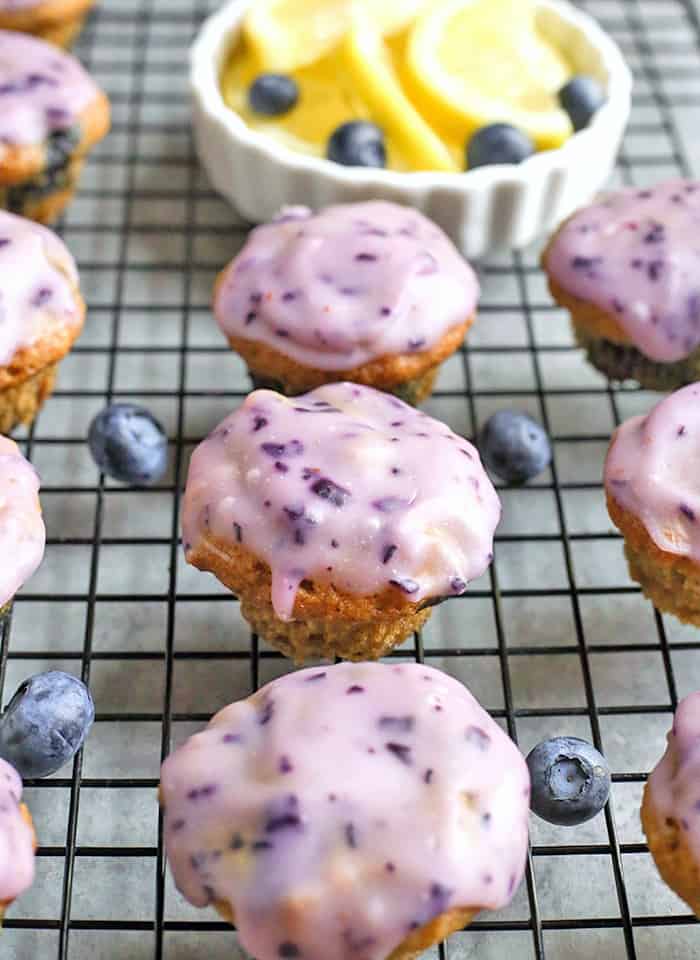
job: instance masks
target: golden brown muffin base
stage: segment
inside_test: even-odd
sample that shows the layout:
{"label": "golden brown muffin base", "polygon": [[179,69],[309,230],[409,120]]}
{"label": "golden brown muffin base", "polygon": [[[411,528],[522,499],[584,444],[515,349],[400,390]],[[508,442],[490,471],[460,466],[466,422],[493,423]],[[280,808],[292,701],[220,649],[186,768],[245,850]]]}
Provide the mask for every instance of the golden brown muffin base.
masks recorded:
{"label": "golden brown muffin base", "polygon": [[[36,195],[29,194],[18,214],[44,224],[50,224],[60,215],[74,194],[82,169],[84,159],[89,150],[106,135],[110,127],[110,105],[106,95],[100,91],[76,121],[81,131],[81,137],[64,172],[60,186],[53,190]],[[0,158],[0,207],[6,209],[3,188],[21,187],[40,177],[45,165],[45,153],[43,145],[15,145],[3,148]]]}
{"label": "golden brown muffin base", "polygon": [[687,841],[686,835],[674,818],[662,818],[655,809],[650,787],[648,782],[644,791],[641,812],[642,825],[652,857],[662,878],[669,887],[688,904],[696,915],[700,915],[700,870]]}
{"label": "golden brown muffin base", "polygon": [[[78,311],[77,321],[72,325],[47,323],[47,328],[41,332],[35,343],[17,350],[8,364],[0,366],[0,433],[8,434],[19,423],[30,425],[53,389],[59,361],[67,354],[83,328],[85,313],[85,304],[78,288],[74,286],[72,292]],[[52,265],[62,273],[60,261],[52,260]]]}
{"label": "golden brown muffin base", "polygon": [[26,380],[18,386],[0,392],[0,434],[9,434],[18,424],[30,425],[53,390],[58,366],[54,364],[50,366]]}
{"label": "golden brown muffin base", "polygon": [[[34,850],[37,848],[37,842],[35,830],[32,818],[26,804],[22,803],[20,805],[20,810],[22,817],[32,830]],[[8,901],[0,901],[0,928],[2,925],[6,909],[14,902],[10,900]]]}
{"label": "golden brown muffin base", "polygon": [[303,581],[298,589],[293,614],[296,620],[286,623],[275,616],[271,603],[271,572],[269,566],[241,544],[229,543],[207,535],[187,555],[187,562],[200,569],[212,573],[240,598],[242,614],[256,632],[272,646],[299,663],[312,656],[337,657],[353,660],[376,659],[403,641],[426,622],[431,612],[430,608],[420,609],[420,605],[406,600],[400,589],[390,586],[379,593],[367,596],[353,596],[339,591],[331,584],[316,584],[309,580]]}
{"label": "golden brown muffin base", "polygon": [[[406,381],[391,388],[386,388],[386,392],[390,393],[407,403],[416,407],[431,395],[439,370],[439,364],[421,376],[411,380]],[[288,396],[294,396],[307,391],[308,387],[300,391],[291,391],[280,381],[261,375],[249,369],[249,374],[251,378],[253,389],[270,389]]]}
{"label": "golden brown muffin base", "polygon": [[322,370],[317,368],[305,367],[266,344],[240,337],[232,336],[228,338],[230,346],[243,357],[252,373],[258,376],[278,381],[289,395],[304,393],[325,384],[345,380],[373,387],[380,390],[391,391],[404,384],[431,375],[430,389],[439,365],[458,349],[475,318],[473,314],[466,321],[451,328],[430,350],[407,354],[386,355],[349,370]]}
{"label": "golden brown muffin base", "polygon": [[682,622],[700,626],[700,566],[690,557],[678,556],[663,550],[653,541],[640,519],[620,505],[612,496],[607,494],[607,504],[610,517],[623,535],[625,542],[625,551],[631,578],[640,584],[645,595],[660,611],[673,614]]}
{"label": "golden brown muffin base", "polygon": [[68,46],[80,30],[90,9],[94,5],[94,0],[46,0],[29,9],[0,12],[0,30],[14,30],[29,33],[58,46]]}
{"label": "golden brown muffin base", "polygon": [[[472,908],[454,908],[441,914],[428,923],[413,931],[385,960],[414,960],[431,947],[445,939],[451,934],[467,926],[480,910]],[[235,919],[233,909],[227,901],[216,900],[213,905],[226,922],[235,925]]]}

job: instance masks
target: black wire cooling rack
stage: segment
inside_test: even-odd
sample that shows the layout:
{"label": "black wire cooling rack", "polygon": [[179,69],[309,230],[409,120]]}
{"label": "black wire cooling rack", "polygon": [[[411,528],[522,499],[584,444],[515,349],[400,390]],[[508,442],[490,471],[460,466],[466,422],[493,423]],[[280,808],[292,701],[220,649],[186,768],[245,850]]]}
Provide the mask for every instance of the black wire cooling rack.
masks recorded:
{"label": "black wire cooling rack", "polygon": [[[220,707],[290,667],[248,633],[233,600],[213,579],[185,567],[178,539],[180,499],[190,448],[246,394],[244,368],[222,343],[208,310],[213,275],[241,244],[245,228],[211,191],[198,169],[191,138],[186,89],[187,45],[216,0],[102,0],[75,50],[113,100],[113,131],[89,163],[80,191],[59,229],[79,261],[89,312],[85,334],[62,367],[58,390],[22,443],[43,477],[42,498],[49,534],[46,558],[0,633],[0,697],[5,703],[22,678],[54,664],[80,674],[94,691],[98,719],[82,756],[52,779],[26,783],[39,838],[37,883],[10,911],[0,943],[0,955],[11,960],[127,960],[241,957],[232,933],[213,913],[193,911],[177,896],[167,875],[156,799],[160,759]],[[566,319],[547,297],[534,250],[493,259],[482,266],[483,306],[469,345],[447,364],[429,409],[468,436],[498,406],[523,406],[542,420],[554,438],[555,462],[550,473],[523,491],[501,489],[505,510],[494,566],[463,599],[438,608],[426,630],[394,655],[421,658],[461,677],[525,750],[542,737],[565,732],[589,737],[608,754],[615,771],[612,803],[591,825],[569,831],[535,822],[525,882],[510,909],[485,915],[432,954],[449,960],[521,958],[687,958],[700,951],[700,929],[686,907],[659,882],[641,835],[637,812],[646,772],[659,756],[677,699],[700,684],[700,644],[696,633],[654,613],[627,578],[620,544],[605,513],[599,471],[610,433],[619,420],[652,404],[651,394],[611,387],[586,366],[571,340]],[[635,73],[634,108],[617,173],[618,182],[644,185],[663,177],[700,173],[700,22],[694,0],[589,0],[583,4],[619,42]],[[118,397],[145,403],[167,424],[171,444],[171,471],[164,483],[147,491],[124,488],[97,474],[86,447],[87,423],[102,404]]]}

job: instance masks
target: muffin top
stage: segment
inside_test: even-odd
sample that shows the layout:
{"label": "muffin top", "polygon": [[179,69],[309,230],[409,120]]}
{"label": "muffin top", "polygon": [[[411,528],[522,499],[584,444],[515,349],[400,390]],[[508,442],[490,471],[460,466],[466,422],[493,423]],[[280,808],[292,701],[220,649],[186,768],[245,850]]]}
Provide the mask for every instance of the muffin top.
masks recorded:
{"label": "muffin top", "polygon": [[31,885],[34,877],[34,842],[33,831],[22,815],[20,804],[22,793],[22,782],[16,770],[4,760],[0,759],[0,906],[11,901]]}
{"label": "muffin top", "polygon": [[75,326],[83,321],[83,305],[78,293],[78,275],[73,258],[60,239],[46,227],[4,211],[0,211],[0,335],[0,365],[7,365],[19,349],[33,344],[44,336],[48,336],[59,325]]}
{"label": "muffin top", "polygon": [[0,566],[0,607],[6,604],[37,569],[43,556],[45,544],[45,530],[38,497],[39,479],[33,467],[21,454],[15,442],[0,435],[0,556],[4,558]]}
{"label": "muffin top", "polygon": [[224,334],[261,342],[307,367],[325,370],[349,370],[385,355],[413,353],[430,349],[449,329],[473,317],[479,289],[474,272],[440,228],[415,210],[390,203],[373,202],[331,206],[316,214],[304,207],[287,208],[276,220],[253,231],[241,252],[223,272],[215,293],[214,312]]}
{"label": "muffin top", "polygon": [[184,501],[183,536],[186,554],[191,555],[205,537],[246,549],[269,564],[272,576],[272,602],[278,618],[291,619],[298,584],[308,578],[355,595],[370,595],[394,587],[411,601],[463,593],[468,582],[483,573],[492,559],[493,534],[500,517],[500,502],[473,446],[444,425],[389,395],[350,383],[334,383],[291,400],[269,390],[257,390],[196,449],[191,460]]}
{"label": "muffin top", "polygon": [[609,195],[571,217],[555,236],[546,253],[546,268],[552,279],[570,294],[595,305],[615,318],[619,326],[640,352],[652,360],[668,363],[685,358],[700,345],[700,182],[673,179],[646,190],[628,189]]}
{"label": "muffin top", "polygon": [[638,416],[623,423],[615,433],[607,456],[604,479],[606,492],[621,506],[639,518],[658,547],[670,553],[691,557],[700,562],[700,382],[683,388],[660,401],[646,417]]}
{"label": "muffin top", "polygon": [[69,129],[78,119],[80,114],[99,93],[99,89],[81,65],[74,57],[35,37],[12,31],[0,31],[0,163],[6,146],[39,144],[55,131]]}
{"label": "muffin top", "polygon": [[437,670],[416,664],[343,663],[290,673],[217,714],[204,732],[197,734],[163,763],[161,783],[167,850],[178,888],[196,906],[222,901],[231,905],[242,945],[260,960],[292,957],[313,960],[384,960],[409,933],[451,908],[499,908],[508,903],[523,874],[527,842],[529,774],[517,747],[459,682]]}
{"label": "muffin top", "polygon": [[675,820],[681,830],[695,857],[700,860],[700,694],[695,691],[681,701],[676,711],[672,728],[667,737],[668,744],[665,754],[651,774],[648,783],[652,800],[661,817]]}

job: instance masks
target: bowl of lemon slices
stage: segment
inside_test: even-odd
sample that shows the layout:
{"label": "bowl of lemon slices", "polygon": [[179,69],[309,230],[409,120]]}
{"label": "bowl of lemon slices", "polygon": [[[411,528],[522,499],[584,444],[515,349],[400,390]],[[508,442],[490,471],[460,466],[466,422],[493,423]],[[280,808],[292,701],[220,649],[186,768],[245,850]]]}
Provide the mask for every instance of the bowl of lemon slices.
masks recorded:
{"label": "bowl of lemon slices", "polygon": [[415,207],[437,222],[470,258],[505,248],[521,248],[547,232],[596,193],[612,170],[630,112],[631,75],[616,44],[593,19],[563,0],[231,0],[205,22],[191,49],[190,73],[195,139],[200,159],[213,185],[250,222],[269,220],[284,205],[322,206],[373,198],[390,200]]}

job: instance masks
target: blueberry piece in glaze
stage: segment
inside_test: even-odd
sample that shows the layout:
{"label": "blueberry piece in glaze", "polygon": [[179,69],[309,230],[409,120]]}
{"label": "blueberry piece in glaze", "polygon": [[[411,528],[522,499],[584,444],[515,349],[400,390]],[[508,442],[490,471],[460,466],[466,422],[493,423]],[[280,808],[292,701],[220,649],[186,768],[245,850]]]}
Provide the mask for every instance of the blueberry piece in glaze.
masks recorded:
{"label": "blueberry piece in glaze", "polygon": [[503,410],[496,413],[484,424],[479,437],[479,447],[482,458],[489,468],[507,483],[519,485],[527,482],[542,472],[551,463],[552,453],[549,439],[543,428],[528,415],[518,411]]}
{"label": "blueberry piece in glaze", "polygon": [[297,104],[299,97],[299,89],[296,80],[287,74],[266,73],[258,76],[250,86],[248,92],[248,102],[251,110],[258,114],[266,116],[279,116],[289,112]]}
{"label": "blueberry piece in glaze", "polygon": [[611,781],[610,769],[606,759],[593,745],[584,740],[573,737],[559,737],[544,741],[535,747],[526,758],[532,781],[531,808],[541,818],[556,825],[571,826],[582,824],[597,815],[604,807],[608,799]]}
{"label": "blueberry piece in glaze", "polygon": [[338,126],[329,139],[327,147],[327,158],[333,162],[347,166],[355,166],[381,168],[386,166],[386,149],[383,130],[374,124],[366,121],[351,121]]}
{"label": "blueberry piece in glaze", "polygon": [[278,948],[278,956],[287,960],[291,960],[291,958],[298,958],[302,957],[302,953],[299,947],[293,941],[283,941]]}
{"label": "blueberry piece in glaze", "polygon": [[411,748],[410,746],[392,741],[385,744],[385,748],[399,760],[403,764],[408,766],[412,764],[411,753]]}
{"label": "blueberry piece in glaze", "polygon": [[48,776],[69,762],[84,743],[94,719],[94,705],[89,690],[78,678],[60,671],[50,671],[31,677],[19,686],[0,719],[0,757],[13,765],[23,778],[35,778]]}
{"label": "blueberry piece in glaze", "polygon": [[390,580],[390,584],[396,587],[408,595],[419,592],[420,586],[414,579],[403,577],[397,577]]}
{"label": "blueberry piece in glaze", "polygon": [[496,123],[480,128],[468,141],[466,149],[467,170],[492,165],[519,164],[535,153],[533,142],[525,133],[512,125],[504,123]]}
{"label": "blueberry piece in glaze", "polygon": [[114,479],[136,485],[149,485],[157,482],[163,475],[167,467],[167,437],[164,429],[148,410],[137,405],[125,403],[115,403],[104,408],[93,420],[89,428],[88,443],[92,455],[99,469]]}
{"label": "blueberry piece in glaze", "polygon": [[565,110],[571,120],[575,132],[577,132],[587,127],[595,114],[606,101],[606,96],[599,82],[589,75],[576,75],[560,89],[558,96],[561,107]]}
{"label": "blueberry piece in glaze", "polygon": [[326,477],[321,477],[313,483],[310,489],[317,496],[332,503],[337,508],[342,508],[350,497],[350,492]]}

